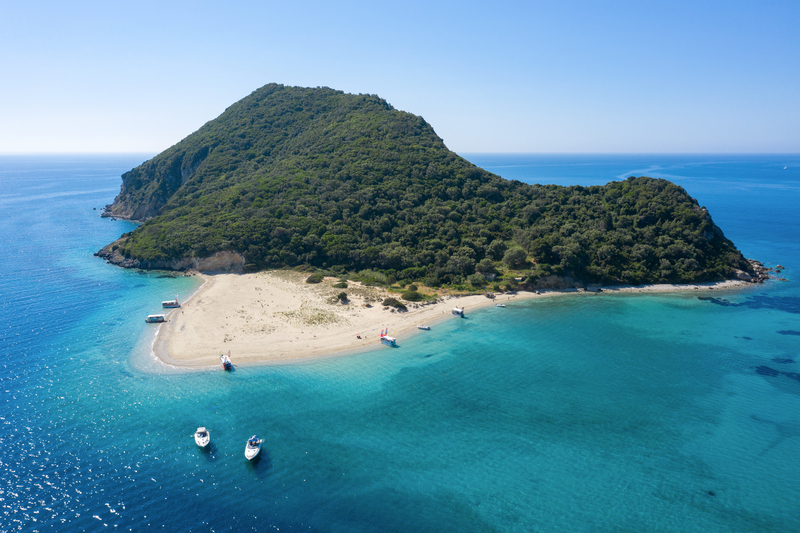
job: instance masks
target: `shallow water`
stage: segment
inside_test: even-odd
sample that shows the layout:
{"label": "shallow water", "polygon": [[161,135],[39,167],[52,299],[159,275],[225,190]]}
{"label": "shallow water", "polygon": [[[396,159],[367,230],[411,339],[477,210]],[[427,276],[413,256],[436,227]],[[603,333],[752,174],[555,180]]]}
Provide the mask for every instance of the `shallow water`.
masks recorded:
{"label": "shallow water", "polygon": [[[662,294],[589,294],[524,301],[478,311],[401,341],[402,347],[296,365],[179,372],[158,367],[149,359],[153,328],[142,321],[172,294],[188,295],[198,287],[197,279],[125,270],[105,264],[91,254],[135,225],[99,218],[99,209],[118,193],[120,174],[143,161],[145,157],[0,157],[0,202],[10,214],[0,225],[0,299],[7,322],[0,330],[3,372],[0,377],[0,531],[78,531],[108,528],[195,531],[713,531],[800,531],[800,464],[796,459],[800,444],[800,290],[794,272],[800,261],[793,239],[800,228],[793,210],[799,199],[798,156],[579,156],[581,184],[602,183],[647,167],[653,177],[668,176],[696,196],[745,254],[771,265],[784,264],[789,282],[773,282],[740,291]],[[571,156],[472,156],[468,159],[508,178],[565,183],[575,180]],[[243,458],[245,440],[254,432],[265,438],[261,459],[251,464]],[[211,451],[199,451],[190,435],[199,424],[211,429]]]}

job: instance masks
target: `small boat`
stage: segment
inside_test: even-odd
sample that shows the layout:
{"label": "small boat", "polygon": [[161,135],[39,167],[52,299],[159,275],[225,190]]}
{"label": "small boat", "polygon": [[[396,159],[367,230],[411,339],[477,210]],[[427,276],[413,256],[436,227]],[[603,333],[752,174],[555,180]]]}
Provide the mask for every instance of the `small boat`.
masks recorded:
{"label": "small boat", "polygon": [[380,342],[385,345],[393,347],[397,347],[396,341],[397,340],[393,337],[388,336],[388,328],[381,331],[380,338]]}
{"label": "small boat", "polygon": [[204,427],[198,427],[194,435],[195,442],[199,447],[204,448],[209,445],[210,439],[210,434],[208,430]]}
{"label": "small boat", "polygon": [[463,318],[465,316],[464,313],[464,309],[466,308],[460,308],[454,307],[452,310],[452,314],[455,316],[459,316]]}
{"label": "small boat", "polygon": [[495,305],[497,306],[495,307],[504,308],[507,306],[505,304],[499,303]]}
{"label": "small boat", "polygon": [[387,335],[382,335],[380,338],[381,343],[385,345],[393,347],[397,347],[396,340],[394,337],[391,337]]}
{"label": "small boat", "polygon": [[176,293],[174,300],[166,301],[162,301],[162,308],[179,308],[181,307],[178,301],[178,297]]}
{"label": "small boat", "polygon": [[157,314],[153,315],[149,315],[145,318],[146,323],[158,323],[165,322],[166,318],[164,314]]}
{"label": "small boat", "polygon": [[232,364],[230,356],[230,350],[227,355],[220,352],[220,359],[221,365],[224,370],[231,370],[232,368]]}
{"label": "small boat", "polygon": [[254,434],[248,441],[245,450],[245,456],[248,460],[252,460],[258,455],[261,450],[262,439],[260,439]]}
{"label": "small boat", "polygon": [[417,328],[421,330],[429,330],[431,329],[430,326],[424,325],[418,325]]}

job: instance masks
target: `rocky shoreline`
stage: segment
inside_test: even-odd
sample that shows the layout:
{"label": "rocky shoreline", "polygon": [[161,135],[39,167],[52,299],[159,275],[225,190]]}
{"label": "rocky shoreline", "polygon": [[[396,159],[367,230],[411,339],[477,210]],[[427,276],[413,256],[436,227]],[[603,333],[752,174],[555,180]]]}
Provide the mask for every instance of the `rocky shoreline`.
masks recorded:
{"label": "rocky shoreline", "polygon": [[[754,283],[762,283],[766,280],[772,278],[769,273],[774,271],[780,273],[783,268],[780,264],[774,269],[764,266],[761,262],[751,259],[747,259],[754,271],[754,276],[742,271],[737,271],[737,279]],[[779,279],[782,281],[787,281],[784,279]]]}
{"label": "rocky shoreline", "polygon": [[118,251],[119,243],[124,241],[124,237],[106,246],[94,254],[112,264],[125,268],[149,270],[193,271],[208,272],[219,272],[242,273],[245,260],[244,256],[234,251],[220,251],[209,257],[203,258],[185,257],[181,259],[158,261],[142,261],[125,257]]}

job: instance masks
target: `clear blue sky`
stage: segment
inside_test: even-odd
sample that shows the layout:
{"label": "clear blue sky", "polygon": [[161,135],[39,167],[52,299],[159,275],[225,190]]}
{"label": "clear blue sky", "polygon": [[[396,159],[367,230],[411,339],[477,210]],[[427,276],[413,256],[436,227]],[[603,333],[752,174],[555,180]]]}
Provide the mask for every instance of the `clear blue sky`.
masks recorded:
{"label": "clear blue sky", "polygon": [[648,2],[492,2],[454,1],[366,2],[208,1],[68,2],[0,2],[0,152],[161,152],[221,113],[228,106],[266,83],[329,87],[355,93],[377,93],[399,109],[423,116],[453,150],[464,152],[800,152],[800,1]]}

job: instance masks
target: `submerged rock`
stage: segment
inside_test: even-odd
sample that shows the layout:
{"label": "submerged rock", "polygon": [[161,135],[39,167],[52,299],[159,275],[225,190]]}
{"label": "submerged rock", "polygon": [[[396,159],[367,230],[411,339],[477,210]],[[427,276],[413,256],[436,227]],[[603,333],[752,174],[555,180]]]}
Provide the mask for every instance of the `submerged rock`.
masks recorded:
{"label": "submerged rock", "polygon": [[763,365],[756,367],[756,373],[772,377],[778,376],[780,373],[779,371]]}

